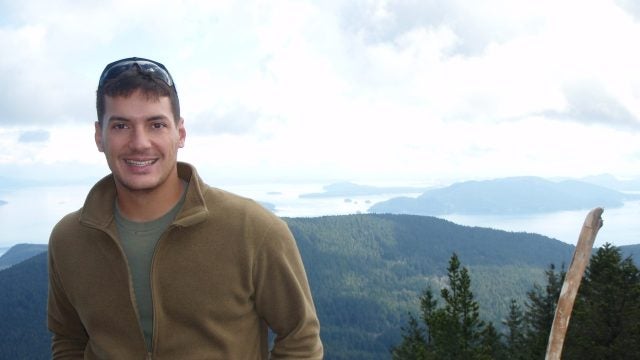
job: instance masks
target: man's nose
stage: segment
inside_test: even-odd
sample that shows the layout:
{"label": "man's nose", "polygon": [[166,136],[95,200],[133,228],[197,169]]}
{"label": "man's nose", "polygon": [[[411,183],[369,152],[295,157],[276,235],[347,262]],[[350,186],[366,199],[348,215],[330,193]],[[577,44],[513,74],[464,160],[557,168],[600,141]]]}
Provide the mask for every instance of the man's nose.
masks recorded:
{"label": "man's nose", "polygon": [[145,149],[149,148],[151,143],[149,135],[145,129],[137,128],[132,132],[129,143],[129,147],[133,150]]}

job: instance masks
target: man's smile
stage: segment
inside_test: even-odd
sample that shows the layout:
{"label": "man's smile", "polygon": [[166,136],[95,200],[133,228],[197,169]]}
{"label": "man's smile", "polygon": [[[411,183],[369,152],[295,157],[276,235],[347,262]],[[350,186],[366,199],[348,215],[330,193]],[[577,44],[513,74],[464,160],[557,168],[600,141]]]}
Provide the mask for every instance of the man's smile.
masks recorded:
{"label": "man's smile", "polygon": [[143,160],[125,159],[125,163],[130,166],[141,167],[149,166],[154,164],[157,160],[158,159]]}

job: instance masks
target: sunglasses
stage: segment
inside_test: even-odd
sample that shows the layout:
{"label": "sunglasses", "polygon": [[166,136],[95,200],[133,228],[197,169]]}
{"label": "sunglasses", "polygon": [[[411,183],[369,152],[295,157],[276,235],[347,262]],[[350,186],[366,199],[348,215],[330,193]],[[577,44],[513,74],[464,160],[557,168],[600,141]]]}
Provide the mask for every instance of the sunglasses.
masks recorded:
{"label": "sunglasses", "polygon": [[106,82],[115,78],[134,67],[137,67],[139,72],[153,78],[161,80],[169,86],[174,88],[174,82],[166,67],[162,63],[147,59],[135,57],[131,57],[113,62],[107,65],[101,74],[98,86],[99,88],[103,87]]}

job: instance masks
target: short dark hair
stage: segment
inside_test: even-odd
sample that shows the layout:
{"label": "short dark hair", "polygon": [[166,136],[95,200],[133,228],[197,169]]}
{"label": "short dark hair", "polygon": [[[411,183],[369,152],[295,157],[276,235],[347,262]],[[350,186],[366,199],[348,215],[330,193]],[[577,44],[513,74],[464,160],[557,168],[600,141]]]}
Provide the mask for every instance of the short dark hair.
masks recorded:
{"label": "short dark hair", "polygon": [[[128,97],[138,90],[142,92],[147,98],[156,100],[165,96],[169,97],[175,122],[177,123],[180,118],[180,108],[178,94],[174,83],[165,67],[161,64],[154,61],[140,58],[129,58],[114,62],[108,65],[102,73],[96,94],[96,106],[98,121],[101,125],[105,110],[105,96],[116,97]],[[149,70],[144,66],[138,65],[138,61],[145,63],[149,63],[156,64],[161,67],[168,77],[168,80],[161,77],[157,76],[153,69]],[[115,76],[109,77],[109,71],[113,69],[114,63],[116,66],[124,62],[128,65],[123,71],[115,73]]]}

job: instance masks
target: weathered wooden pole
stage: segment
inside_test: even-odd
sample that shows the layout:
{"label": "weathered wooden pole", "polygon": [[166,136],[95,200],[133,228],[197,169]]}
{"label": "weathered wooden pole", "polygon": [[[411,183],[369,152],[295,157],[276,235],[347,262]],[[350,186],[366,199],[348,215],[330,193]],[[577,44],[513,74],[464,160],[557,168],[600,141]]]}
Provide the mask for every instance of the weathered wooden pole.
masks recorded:
{"label": "weathered wooden pole", "polygon": [[557,305],[554,319],[549,337],[547,350],[545,360],[560,360],[564,341],[575,299],[581,281],[585,270],[591,256],[594,242],[597,234],[603,223],[601,217],[603,210],[602,208],[595,208],[588,213],[582,227],[571,264],[566,274]]}

